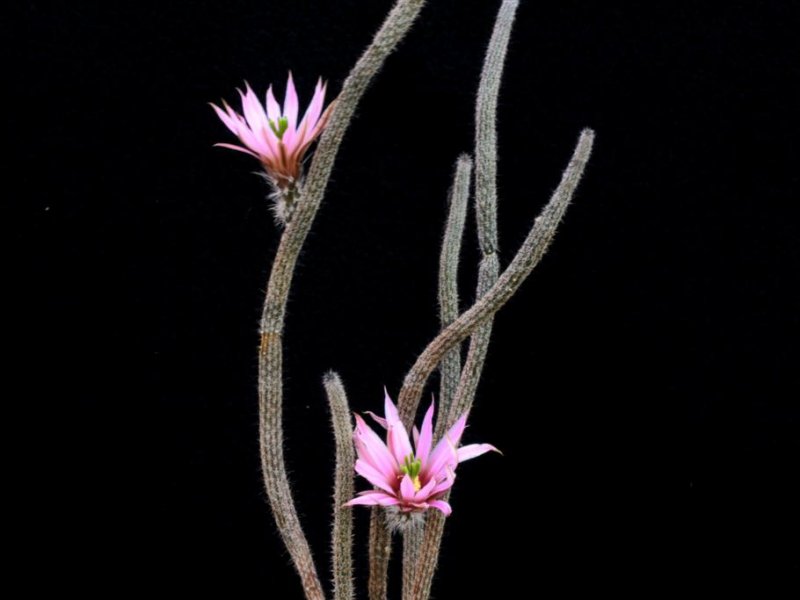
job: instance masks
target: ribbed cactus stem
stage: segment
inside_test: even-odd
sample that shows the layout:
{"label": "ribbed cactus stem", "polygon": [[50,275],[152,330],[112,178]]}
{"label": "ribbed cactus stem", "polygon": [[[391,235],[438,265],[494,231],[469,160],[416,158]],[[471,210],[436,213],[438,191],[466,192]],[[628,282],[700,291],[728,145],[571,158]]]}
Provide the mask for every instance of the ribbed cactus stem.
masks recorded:
{"label": "ribbed cactus stem", "polygon": [[332,552],[332,572],[334,600],[352,600],[356,597],[354,593],[352,548],[353,544],[353,519],[351,509],[343,505],[355,495],[354,476],[355,453],[352,437],[352,423],[349,405],[344,387],[338,374],[332,371],[324,375],[323,384],[328,398],[331,415],[331,422],[335,438],[336,452],[333,505]]}
{"label": "ribbed cactus stem", "polygon": [[[468,155],[461,155],[457,161],[449,197],[449,211],[440,256],[438,297],[441,328],[445,328],[453,322],[459,314],[458,269],[469,198],[472,162]],[[440,369],[439,415],[444,415],[448,413],[459,380],[461,368],[461,357],[460,348],[456,347],[444,357]]]}
{"label": "ribbed cactus stem", "polygon": [[391,554],[391,533],[387,524],[384,509],[376,507],[371,510],[370,522],[368,555],[369,561],[368,600],[385,600],[388,592],[388,567]]}
{"label": "ribbed cactus stem", "polygon": [[403,564],[402,587],[402,600],[409,600],[412,596],[413,590],[414,574],[417,570],[420,558],[420,551],[424,533],[424,525],[410,528],[403,533]]}

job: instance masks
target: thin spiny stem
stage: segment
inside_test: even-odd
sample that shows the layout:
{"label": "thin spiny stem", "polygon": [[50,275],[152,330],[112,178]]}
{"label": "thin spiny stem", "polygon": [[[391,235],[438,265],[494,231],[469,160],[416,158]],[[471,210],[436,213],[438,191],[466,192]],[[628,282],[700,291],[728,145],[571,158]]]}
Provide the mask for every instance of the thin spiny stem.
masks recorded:
{"label": "thin spiny stem", "polygon": [[[446,523],[446,517],[438,511],[434,511],[426,521],[426,525],[419,551],[420,559],[416,569],[409,600],[427,600],[430,596],[433,578],[437,567],[441,541]],[[452,489],[444,495],[443,500],[448,502]]]}
{"label": "thin spiny stem", "polygon": [[424,529],[421,525],[420,527],[414,527],[403,533],[403,565],[402,588],[402,600],[409,600],[412,598],[414,578],[414,574],[418,566],[420,558],[420,550],[424,534]]}
{"label": "thin spiny stem", "polygon": [[349,405],[344,387],[338,374],[331,371],[324,376],[323,383],[328,398],[336,446],[336,458],[333,509],[332,554],[332,568],[334,600],[354,600],[352,547],[353,543],[353,524],[352,511],[343,505],[355,495],[354,476],[355,453],[352,438],[352,424]]}
{"label": "thin spiny stem", "polygon": [[479,232],[479,242],[484,255],[498,252],[497,219],[497,131],[496,127],[498,98],[510,36],[519,2],[518,0],[504,0],[499,10],[484,60],[478,91],[476,106],[475,150],[475,185],[478,219],[483,225]]}
{"label": "thin spiny stem", "polygon": [[[463,155],[458,158],[449,199],[449,212],[440,255],[438,297],[441,328],[447,328],[459,315],[458,270],[463,235],[467,212],[472,166],[472,161],[468,155]],[[444,357],[440,369],[439,414],[444,415],[448,413],[459,379],[461,364],[460,348],[456,347]]]}
{"label": "thin spiny stem", "polygon": [[388,566],[391,555],[391,535],[386,522],[386,517],[382,508],[376,507],[372,509],[370,518],[369,549],[368,553],[369,565],[368,596],[369,600],[386,600],[388,587]]}
{"label": "thin spiny stem", "polygon": [[282,235],[269,278],[261,322],[261,340],[259,356],[259,382],[260,446],[262,469],[267,494],[279,531],[301,579],[306,597],[310,600],[324,600],[324,595],[309,546],[299,521],[288,478],[283,451],[282,405],[283,401],[282,339],[287,301],[297,259],[323,198],[338,150],[358,104],[369,83],[410,28],[424,4],[424,0],[398,0],[381,27],[345,81],[318,146],[291,220]]}

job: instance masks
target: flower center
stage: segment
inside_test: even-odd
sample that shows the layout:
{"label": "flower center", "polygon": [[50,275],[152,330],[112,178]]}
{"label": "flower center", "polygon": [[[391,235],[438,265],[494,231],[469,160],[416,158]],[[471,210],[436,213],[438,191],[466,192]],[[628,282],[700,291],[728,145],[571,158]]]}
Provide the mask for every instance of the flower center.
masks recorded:
{"label": "flower center", "polygon": [[268,122],[269,126],[275,135],[276,135],[280,141],[288,128],[288,117],[281,117],[278,119],[277,126],[274,120],[269,120]]}
{"label": "flower center", "polygon": [[403,465],[401,465],[400,469],[403,474],[410,477],[414,486],[415,492],[421,490],[421,482],[419,476],[421,469],[421,460],[415,458],[413,454],[410,454],[405,457]]}

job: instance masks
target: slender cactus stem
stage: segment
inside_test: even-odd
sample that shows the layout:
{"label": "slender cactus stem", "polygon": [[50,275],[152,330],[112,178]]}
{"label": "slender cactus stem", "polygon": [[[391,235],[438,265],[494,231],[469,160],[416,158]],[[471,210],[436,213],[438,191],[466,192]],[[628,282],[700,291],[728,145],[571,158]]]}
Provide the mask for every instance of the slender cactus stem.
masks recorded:
{"label": "slender cactus stem", "polygon": [[[427,600],[430,596],[434,574],[438,565],[439,552],[446,522],[446,517],[438,511],[432,511],[427,520],[419,552],[420,558],[416,568],[408,600]],[[448,490],[443,499],[448,502],[452,490]]]}
{"label": "slender cactus stem", "polygon": [[353,567],[352,549],[353,543],[353,524],[352,511],[343,505],[355,495],[354,476],[355,453],[352,437],[352,424],[349,405],[344,387],[338,374],[332,371],[325,375],[323,382],[328,399],[331,413],[331,421],[336,444],[336,456],[333,511],[332,550],[332,567],[334,600],[354,600]]}
{"label": "slender cactus stem", "polygon": [[[472,168],[472,161],[468,155],[463,155],[458,158],[449,199],[449,212],[440,255],[438,296],[441,328],[445,328],[453,322],[459,314],[458,270],[461,248],[469,198],[470,183]],[[461,357],[460,348],[456,347],[444,357],[440,369],[439,415],[447,415],[458,383],[461,369]]]}
{"label": "slender cactus stem", "polygon": [[414,578],[414,574],[418,566],[420,558],[420,550],[424,534],[424,526],[414,527],[403,533],[403,565],[402,588],[402,600],[409,600],[412,598]]}
{"label": "slender cactus stem", "polygon": [[475,186],[478,220],[483,225],[478,234],[480,246],[484,255],[498,252],[497,217],[497,131],[496,127],[498,99],[507,50],[519,0],[504,0],[499,10],[484,60],[478,91],[476,106],[475,149]]}
{"label": "slender cactus stem", "polygon": [[382,508],[376,507],[371,510],[369,540],[369,565],[368,596],[369,600],[386,600],[388,587],[388,566],[391,555],[391,534],[386,523],[386,517]]}
{"label": "slender cactus stem", "polygon": [[[472,406],[485,363],[492,330],[493,318],[489,317],[471,336],[469,350],[455,395],[449,411],[446,415],[442,414],[437,424],[435,439],[440,439],[446,430],[454,424],[459,416],[470,411]],[[476,298],[480,298],[486,294],[499,277],[499,262],[496,254],[490,254],[484,256],[480,263]]]}
{"label": "slender cactus stem", "polygon": [[323,198],[338,150],[358,104],[369,83],[410,28],[424,4],[424,0],[398,0],[381,27],[345,81],[318,146],[291,219],[282,235],[269,278],[261,322],[261,341],[259,355],[259,380],[260,446],[262,469],[267,494],[279,531],[301,579],[306,597],[310,600],[324,600],[324,595],[309,546],[299,521],[288,478],[283,451],[282,407],[283,397],[282,372],[282,339],[287,301],[297,259]]}

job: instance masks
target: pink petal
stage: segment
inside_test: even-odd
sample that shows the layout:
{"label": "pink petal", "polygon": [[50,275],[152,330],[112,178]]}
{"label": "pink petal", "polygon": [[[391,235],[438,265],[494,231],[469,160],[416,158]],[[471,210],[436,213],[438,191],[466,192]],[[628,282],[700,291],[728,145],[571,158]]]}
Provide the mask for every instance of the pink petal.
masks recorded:
{"label": "pink petal", "polygon": [[288,125],[290,130],[295,131],[297,126],[298,108],[298,97],[291,72],[289,72],[283,109],[283,114],[288,120]]}
{"label": "pink petal", "polygon": [[420,433],[418,428],[415,425],[412,429],[412,440],[413,438],[415,448],[418,446]]}
{"label": "pink petal", "polygon": [[363,444],[363,451],[366,456],[361,456],[361,452],[359,452],[360,457],[367,459],[374,466],[386,477],[387,481],[396,477],[399,472],[399,468],[392,455],[381,438],[373,431],[359,415],[356,415],[356,419],[357,425],[354,437],[357,443]]}
{"label": "pink petal", "polygon": [[262,143],[264,147],[263,154],[268,157],[273,161],[277,161],[280,154],[279,149],[279,145],[280,143],[277,137],[268,125],[264,125],[259,132],[258,138]]}
{"label": "pink petal", "polygon": [[293,129],[290,126],[284,133],[281,142],[284,146],[286,154],[292,158],[289,160],[296,160],[299,155],[296,135]]}
{"label": "pink petal", "polygon": [[414,497],[415,501],[424,501],[433,495],[433,491],[437,484],[436,479],[431,479],[430,481],[417,492],[416,492]]}
{"label": "pink petal", "polygon": [[463,414],[438,443],[428,459],[427,463],[423,463],[422,476],[426,478],[432,477],[436,477],[443,468],[447,465],[452,465],[453,469],[457,465],[458,457],[455,449],[459,442],[465,428],[467,415]]}
{"label": "pink petal", "polygon": [[229,129],[235,133],[246,146],[255,153],[259,154],[264,150],[264,146],[251,131],[243,117],[237,114],[227,103],[223,101],[223,105],[225,109],[224,114],[218,107],[214,107],[220,117]]}
{"label": "pink petal", "polygon": [[258,155],[243,147],[231,144],[223,143],[218,143],[213,145],[216,147],[221,147],[230,149],[245,153],[250,155],[256,158],[260,158]]}
{"label": "pink petal", "polygon": [[387,420],[370,411],[366,411],[366,414],[370,415],[377,423],[385,429],[388,429],[388,424]]}
{"label": "pink petal", "polygon": [[368,480],[373,485],[382,489],[390,494],[394,494],[394,490],[391,484],[392,482],[387,482],[386,478],[376,469],[367,462],[362,459],[357,459],[355,469],[357,473]]}
{"label": "pink petal", "polygon": [[308,132],[306,136],[307,143],[310,144],[319,134],[328,121],[335,105],[335,99],[327,106],[319,119],[313,129]]}
{"label": "pink petal", "polygon": [[421,431],[418,440],[415,440],[416,446],[416,457],[424,463],[427,462],[431,450],[433,435],[433,421],[436,403],[432,402],[424,418]]}
{"label": "pink petal", "polygon": [[388,448],[397,461],[398,465],[402,465],[406,457],[413,454],[413,450],[405,428],[399,421],[389,425],[388,436]]}
{"label": "pink petal", "polygon": [[[358,458],[366,462],[378,472],[379,472],[384,481],[388,482],[396,480],[397,474],[390,465],[388,466],[371,450],[365,442],[364,439],[356,434],[354,437],[354,442]],[[392,457],[391,464],[395,463]]]}
{"label": "pink petal", "polygon": [[430,494],[430,496],[436,496],[449,489],[452,487],[456,479],[454,470],[451,468],[446,468],[445,470],[444,477],[438,481],[437,485],[433,489]]}
{"label": "pink petal", "polygon": [[414,501],[416,492],[415,491],[413,481],[409,475],[405,475],[402,480],[400,486],[400,493],[403,501],[410,502]]}
{"label": "pink petal", "polygon": [[248,84],[246,84],[246,93],[244,94],[241,92],[244,115],[251,130],[255,132],[258,131],[267,124],[267,120],[265,112],[256,95]]}
{"label": "pink petal", "polygon": [[447,433],[445,434],[444,439],[448,439],[457,447],[459,446],[461,438],[466,427],[467,415],[466,413],[459,417]]}
{"label": "pink petal", "polygon": [[452,508],[449,503],[442,500],[433,500],[428,503],[431,508],[435,508],[441,511],[445,516],[449,516],[452,512]]}
{"label": "pink petal", "polygon": [[266,101],[267,115],[269,119],[274,122],[276,127],[281,116],[281,112],[280,107],[277,102],[275,98],[272,89],[271,84],[267,92],[266,97]]}
{"label": "pink petal", "polygon": [[436,485],[429,495],[432,497],[436,496],[446,491],[452,487],[455,481],[455,478],[448,478],[450,479],[445,479]]}
{"label": "pink petal", "polygon": [[298,129],[304,124],[306,125],[306,139],[302,140],[304,144],[308,139],[315,128],[319,119],[324,103],[326,84],[323,84],[321,79],[319,79],[315,89],[315,93],[303,118],[301,125]]}
{"label": "pink petal", "polygon": [[388,506],[400,504],[400,500],[393,496],[377,491],[373,491],[364,493],[353,499],[347,502],[344,506],[365,505],[375,505]]}
{"label": "pink petal", "polygon": [[268,151],[266,146],[256,133],[250,129],[244,117],[235,112],[225,101],[223,104],[227,112],[228,117],[235,123],[237,129],[236,134],[246,146],[258,154],[263,154]]}
{"label": "pink petal", "polygon": [[458,448],[457,453],[459,463],[469,460],[491,451],[501,453],[497,448],[490,444],[471,444]]}
{"label": "pink petal", "polygon": [[400,421],[398,410],[390,397],[387,390],[385,388],[385,417],[387,421],[389,426]]}
{"label": "pink petal", "polygon": [[219,117],[230,131],[236,135],[238,135],[238,122],[233,118],[227,114],[220,108],[213,103],[209,103]]}
{"label": "pink petal", "polygon": [[322,130],[327,124],[335,104],[335,101],[330,103],[312,130],[304,130],[303,143],[298,145],[297,149],[295,151],[298,156],[302,156],[316,139],[320,134]]}
{"label": "pink petal", "polygon": [[449,438],[445,437],[437,445],[426,464],[423,464],[422,477],[427,478],[439,478],[444,469],[447,467],[454,469],[458,463],[458,458],[455,446]]}

